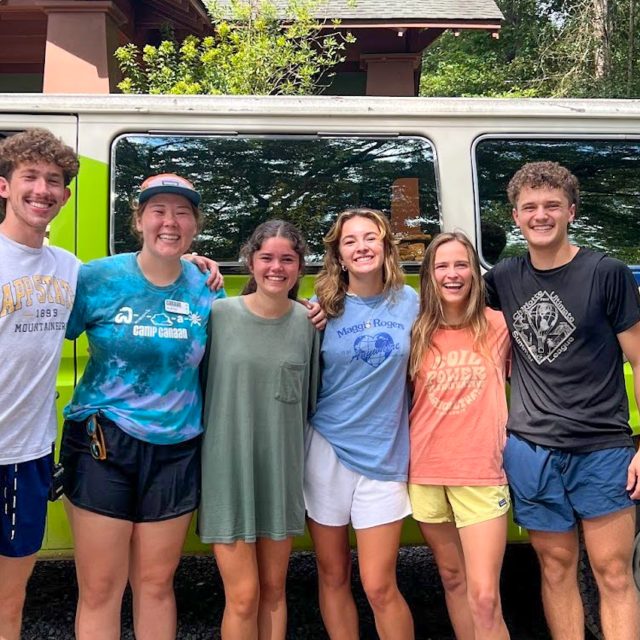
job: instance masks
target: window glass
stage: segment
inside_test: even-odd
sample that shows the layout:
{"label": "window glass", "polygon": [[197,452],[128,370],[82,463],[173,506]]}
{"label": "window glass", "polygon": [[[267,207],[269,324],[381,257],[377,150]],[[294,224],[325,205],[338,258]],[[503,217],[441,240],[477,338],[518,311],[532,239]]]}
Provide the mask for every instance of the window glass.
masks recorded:
{"label": "window glass", "polygon": [[556,161],[570,169],[580,181],[581,202],[576,219],[570,226],[570,240],[579,245],[604,252],[629,264],[640,264],[640,141],[617,139],[487,139],[479,140],[475,152],[477,174],[482,256],[485,264],[489,265],[504,257],[526,253],[526,244],[511,217],[511,208],[506,195],[507,184],[512,176],[524,163],[543,160]]}
{"label": "window glass", "polygon": [[112,248],[115,252],[132,251],[138,246],[130,231],[130,203],[143,179],[149,175],[164,172],[174,172],[190,179],[201,193],[205,225],[192,249],[224,263],[237,263],[240,248],[256,226],[265,220],[279,218],[291,221],[303,230],[310,247],[309,263],[321,263],[323,252],[322,238],[339,212],[349,207],[369,207],[383,210],[390,218],[404,261],[420,261],[425,247],[432,235],[440,230],[433,150],[428,140],[416,138],[268,137],[221,137],[162,135],[127,135],[115,141],[113,153],[113,203]]}

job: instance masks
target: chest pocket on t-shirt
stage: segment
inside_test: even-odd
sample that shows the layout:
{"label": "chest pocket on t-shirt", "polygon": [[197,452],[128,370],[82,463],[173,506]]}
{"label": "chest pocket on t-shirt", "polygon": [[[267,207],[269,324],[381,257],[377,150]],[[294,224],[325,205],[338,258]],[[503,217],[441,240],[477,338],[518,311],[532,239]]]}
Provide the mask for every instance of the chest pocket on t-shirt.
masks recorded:
{"label": "chest pocket on t-shirt", "polygon": [[282,402],[294,404],[301,401],[305,367],[305,365],[296,363],[284,362],[280,365],[279,380],[277,382],[275,398]]}

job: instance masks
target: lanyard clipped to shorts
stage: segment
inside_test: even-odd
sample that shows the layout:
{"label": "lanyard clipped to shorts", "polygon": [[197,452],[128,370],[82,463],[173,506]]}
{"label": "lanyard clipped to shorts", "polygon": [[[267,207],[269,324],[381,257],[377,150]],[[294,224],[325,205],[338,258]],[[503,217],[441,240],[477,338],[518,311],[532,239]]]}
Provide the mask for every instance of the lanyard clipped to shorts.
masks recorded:
{"label": "lanyard clipped to shorts", "polygon": [[95,460],[102,461],[107,459],[107,451],[106,444],[102,427],[98,421],[98,414],[93,414],[85,420],[86,431],[90,438],[89,448],[91,455]]}
{"label": "lanyard clipped to shorts", "polygon": [[54,502],[60,498],[63,494],[63,480],[64,470],[63,466],[60,462],[56,462],[55,443],[52,446],[52,473],[48,495],[48,500]]}

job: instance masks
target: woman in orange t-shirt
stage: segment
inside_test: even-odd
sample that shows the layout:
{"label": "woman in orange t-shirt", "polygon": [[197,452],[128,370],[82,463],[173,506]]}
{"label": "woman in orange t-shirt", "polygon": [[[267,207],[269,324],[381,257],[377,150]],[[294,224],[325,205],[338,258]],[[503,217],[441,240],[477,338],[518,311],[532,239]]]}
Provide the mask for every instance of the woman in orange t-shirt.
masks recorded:
{"label": "woman in orange t-shirt", "polygon": [[410,417],[410,445],[409,491],[414,515],[427,543],[432,549],[444,587],[448,612],[458,640],[503,639],[510,637],[501,610],[499,579],[506,541],[509,494],[502,462],[507,414],[505,387],[507,363],[510,346],[508,331],[502,314],[485,307],[484,285],[476,252],[468,239],[462,233],[442,233],[430,243],[420,270],[420,311],[412,331],[410,374],[413,386],[413,399]]}

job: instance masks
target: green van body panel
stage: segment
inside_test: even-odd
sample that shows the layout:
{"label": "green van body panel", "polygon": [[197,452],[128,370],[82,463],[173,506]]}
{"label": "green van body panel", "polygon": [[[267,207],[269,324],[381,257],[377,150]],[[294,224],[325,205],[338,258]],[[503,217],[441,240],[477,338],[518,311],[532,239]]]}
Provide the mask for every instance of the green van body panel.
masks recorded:
{"label": "green van body panel", "polygon": [[77,213],[76,229],[77,233],[77,256],[84,262],[109,255],[109,168],[106,164],[85,156],[80,157],[80,172],[78,180]]}

